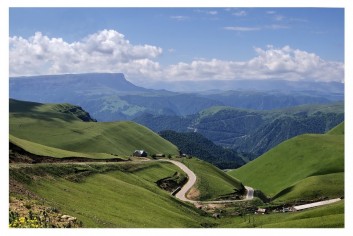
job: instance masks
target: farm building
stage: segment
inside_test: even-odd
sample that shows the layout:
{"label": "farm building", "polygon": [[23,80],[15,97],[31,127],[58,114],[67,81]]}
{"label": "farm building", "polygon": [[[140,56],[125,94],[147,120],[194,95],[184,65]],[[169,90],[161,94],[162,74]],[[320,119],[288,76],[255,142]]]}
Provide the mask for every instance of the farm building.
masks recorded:
{"label": "farm building", "polygon": [[135,150],[133,154],[133,156],[138,157],[147,157],[148,153],[146,151],[142,150]]}

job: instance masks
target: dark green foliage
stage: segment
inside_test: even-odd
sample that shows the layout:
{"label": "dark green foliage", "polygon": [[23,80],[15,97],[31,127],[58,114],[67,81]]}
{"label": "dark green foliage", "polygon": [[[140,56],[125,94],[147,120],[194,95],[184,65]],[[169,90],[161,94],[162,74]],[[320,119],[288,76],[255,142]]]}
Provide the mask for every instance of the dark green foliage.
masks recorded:
{"label": "dark green foliage", "polygon": [[175,145],[180,149],[182,153],[189,155],[198,157],[198,158],[209,162],[222,169],[231,168],[237,168],[245,163],[241,156],[233,150],[225,149],[223,147],[216,145],[211,141],[202,136],[201,134],[188,132],[184,133],[178,133],[174,131],[169,130],[160,132],[160,135]]}

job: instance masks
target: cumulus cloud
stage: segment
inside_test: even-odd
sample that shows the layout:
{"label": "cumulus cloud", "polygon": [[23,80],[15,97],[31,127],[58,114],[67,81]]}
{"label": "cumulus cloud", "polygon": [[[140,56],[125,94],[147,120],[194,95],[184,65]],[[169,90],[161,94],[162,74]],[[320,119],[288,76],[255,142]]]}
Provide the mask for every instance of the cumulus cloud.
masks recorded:
{"label": "cumulus cloud", "polygon": [[80,41],[70,43],[66,42],[61,38],[50,38],[37,31],[34,36],[27,39],[20,37],[10,37],[10,73],[12,76],[34,74],[54,74],[69,73],[92,72],[110,72],[139,73],[139,71],[155,70],[159,70],[159,63],[153,60],[162,54],[162,49],[158,47],[150,45],[133,45],[127,40],[123,34],[113,30],[104,30],[88,36]]}
{"label": "cumulus cloud", "polygon": [[[10,76],[53,74],[99,72],[121,72],[126,74],[131,81],[139,81],[143,78],[151,80],[201,80],[220,79],[225,80],[248,79],[273,79],[296,80],[331,81],[342,82],[344,77],[344,66],[342,62],[328,61],[321,58],[316,54],[286,46],[279,48],[268,46],[264,48],[254,48],[256,56],[246,61],[234,61],[215,59],[196,58],[189,63],[181,62],[166,66],[161,66],[158,61],[163,52],[161,47],[150,45],[136,45],[127,40],[123,34],[113,30],[104,30],[88,36],[82,40],[70,43],[66,42],[61,38],[50,38],[40,33],[26,39],[21,37],[10,37]],[[168,52],[174,52],[171,48]]]}
{"label": "cumulus cloud", "polygon": [[214,59],[210,60],[195,60],[190,63],[179,63],[168,67],[163,74],[168,78],[173,78],[173,80],[205,80],[214,79],[225,80],[248,79],[272,79],[293,80],[332,81],[342,82],[344,75],[344,67],[343,63],[337,62],[325,61],[315,54],[303,51],[286,46],[282,48],[275,48],[269,45],[266,49],[254,48],[257,56],[247,61],[227,61]]}

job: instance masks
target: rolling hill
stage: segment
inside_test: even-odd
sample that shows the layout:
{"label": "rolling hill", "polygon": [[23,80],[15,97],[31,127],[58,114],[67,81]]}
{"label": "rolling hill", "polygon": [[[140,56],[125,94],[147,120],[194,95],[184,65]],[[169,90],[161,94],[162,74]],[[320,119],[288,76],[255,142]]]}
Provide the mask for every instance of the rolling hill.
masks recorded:
{"label": "rolling hill", "polygon": [[67,151],[83,153],[103,153],[124,156],[130,156],[135,149],[144,149],[150,154],[157,153],[174,154],[178,154],[178,148],[147,128],[132,122],[111,122],[103,123],[90,121],[86,122],[82,120],[82,113],[89,117],[83,110],[68,104],[43,104],[14,100],[10,100],[10,135],[20,139],[47,146],[58,149],[62,149]]}
{"label": "rolling hill", "polygon": [[228,175],[224,172],[211,164],[202,160],[195,158],[187,159],[189,158],[184,158],[180,161],[194,172],[197,177],[197,180],[195,185],[188,194],[189,199],[205,201],[206,200],[213,200],[217,199],[231,195],[242,195],[245,190],[243,184],[237,179],[233,177]]}
{"label": "rolling hill", "polygon": [[285,201],[308,200],[340,197],[344,195],[344,136],[342,133],[344,129],[344,124],[342,123],[330,131],[326,134],[307,134],[298,136],[282,143],[264,154],[255,160],[250,162],[238,169],[229,172],[227,173],[239,179],[245,184],[260,190],[276,201]]}
{"label": "rolling hill", "polygon": [[[202,217],[197,209],[192,206],[177,200],[167,192],[159,188],[155,183],[158,180],[172,175],[180,170],[174,164],[153,162],[137,163],[126,162],[114,164],[99,164],[95,163],[85,164],[38,164],[30,166],[10,167],[10,179],[18,182],[32,195],[42,198],[36,204],[44,204],[47,208],[77,217],[78,221],[83,222],[82,226],[87,228],[109,228],[144,227],[148,228],[155,227],[202,227],[203,223],[210,222],[209,218]],[[33,198],[31,205],[34,209]],[[16,195],[12,195],[16,200]]]}

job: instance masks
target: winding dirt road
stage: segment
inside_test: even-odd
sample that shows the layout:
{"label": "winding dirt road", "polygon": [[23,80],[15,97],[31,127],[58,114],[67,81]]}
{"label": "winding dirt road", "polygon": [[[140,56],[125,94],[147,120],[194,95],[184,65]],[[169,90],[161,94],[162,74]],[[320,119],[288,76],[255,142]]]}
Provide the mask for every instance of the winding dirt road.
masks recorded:
{"label": "winding dirt road", "polygon": [[[175,196],[179,199],[183,201],[189,202],[194,204],[196,203],[200,203],[202,202],[200,201],[196,201],[186,198],[186,194],[192,187],[196,182],[197,177],[196,177],[195,173],[182,163],[177,161],[163,159],[159,161],[164,161],[169,162],[177,166],[186,173],[188,177],[188,181],[187,182],[180,190]],[[253,199],[254,189],[250,187],[246,186],[245,185],[246,190],[246,194],[245,199],[241,200],[231,200],[211,201],[203,201],[202,203],[215,203],[213,204],[222,203],[228,203],[241,201],[245,201]]]}

